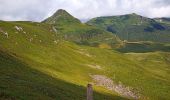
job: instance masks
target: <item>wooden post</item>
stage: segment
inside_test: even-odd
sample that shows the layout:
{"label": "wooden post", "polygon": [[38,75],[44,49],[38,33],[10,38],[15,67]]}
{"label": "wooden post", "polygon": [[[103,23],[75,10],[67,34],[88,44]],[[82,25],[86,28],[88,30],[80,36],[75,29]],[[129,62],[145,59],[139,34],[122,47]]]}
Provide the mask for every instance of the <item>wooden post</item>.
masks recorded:
{"label": "wooden post", "polygon": [[87,100],[93,100],[93,93],[92,84],[88,84],[87,87]]}

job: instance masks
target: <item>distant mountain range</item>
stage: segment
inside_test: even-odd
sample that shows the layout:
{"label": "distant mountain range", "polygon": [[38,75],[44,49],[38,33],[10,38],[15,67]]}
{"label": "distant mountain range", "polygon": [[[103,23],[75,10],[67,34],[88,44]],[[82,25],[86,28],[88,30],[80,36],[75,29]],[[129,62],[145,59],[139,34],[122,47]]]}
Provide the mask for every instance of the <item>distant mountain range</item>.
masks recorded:
{"label": "distant mountain range", "polygon": [[113,33],[120,37],[121,40],[125,40],[133,42],[140,41],[149,41],[165,43],[170,42],[170,27],[169,20],[168,18],[164,18],[154,19],[148,18],[138,15],[134,13],[132,14],[130,14],[118,16],[100,17],[94,18],[87,22],[87,24],[95,26]]}
{"label": "distant mountain range", "polygon": [[[43,21],[41,22],[52,25],[54,30],[57,30],[58,33],[61,33],[62,37],[67,40],[72,41],[79,44],[89,45],[94,46],[107,45],[106,47],[111,48],[123,48],[127,46],[129,47],[126,48],[133,47],[135,46],[131,46],[127,43],[130,42],[135,42],[135,43],[131,44],[136,46],[139,44],[134,44],[137,42],[140,44],[142,43],[145,49],[147,47],[146,51],[150,50],[154,48],[155,48],[151,42],[157,43],[155,45],[158,43],[160,50],[165,50],[169,49],[162,44],[162,47],[160,43],[169,43],[170,41],[170,25],[168,25],[166,20],[166,23],[161,22],[157,19],[153,19],[144,17],[136,14],[135,13],[126,15],[116,16],[100,17],[94,18],[90,20],[86,23],[85,24],[81,23],[78,19],[74,17],[66,11],[61,9],[60,9],[50,17]],[[145,44],[147,41],[147,45]]]}

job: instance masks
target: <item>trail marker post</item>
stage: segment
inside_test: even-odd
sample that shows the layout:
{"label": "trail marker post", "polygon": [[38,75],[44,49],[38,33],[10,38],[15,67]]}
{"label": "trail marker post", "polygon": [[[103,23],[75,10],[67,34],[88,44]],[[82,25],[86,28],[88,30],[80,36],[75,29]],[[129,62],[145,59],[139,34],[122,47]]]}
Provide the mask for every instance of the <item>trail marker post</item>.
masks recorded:
{"label": "trail marker post", "polygon": [[93,100],[93,93],[92,84],[88,84],[87,87],[87,100]]}

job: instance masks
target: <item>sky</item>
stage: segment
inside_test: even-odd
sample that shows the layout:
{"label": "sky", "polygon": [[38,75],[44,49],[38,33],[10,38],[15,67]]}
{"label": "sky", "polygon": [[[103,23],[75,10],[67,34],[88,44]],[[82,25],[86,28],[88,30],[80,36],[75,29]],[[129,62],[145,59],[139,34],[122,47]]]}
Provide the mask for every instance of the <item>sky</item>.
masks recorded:
{"label": "sky", "polygon": [[132,13],[136,13],[140,15],[152,18],[159,17],[170,17],[170,0],[0,0],[0,20],[4,20],[11,21],[18,20],[37,21],[41,21],[50,16],[54,13],[59,9],[64,9],[77,18],[81,20],[85,20],[96,17],[103,16],[122,15]]}

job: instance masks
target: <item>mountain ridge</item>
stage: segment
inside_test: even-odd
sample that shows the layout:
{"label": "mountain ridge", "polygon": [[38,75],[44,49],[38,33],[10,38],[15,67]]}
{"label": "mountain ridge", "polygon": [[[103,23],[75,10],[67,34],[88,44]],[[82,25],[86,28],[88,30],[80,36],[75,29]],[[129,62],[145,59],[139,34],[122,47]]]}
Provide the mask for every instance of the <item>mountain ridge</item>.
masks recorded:
{"label": "mountain ridge", "polygon": [[121,40],[125,40],[133,42],[138,41],[146,41],[163,42],[170,42],[169,36],[170,26],[167,24],[163,24],[156,21],[155,19],[149,18],[134,14],[128,14],[126,15],[116,16],[112,16],[106,17],[108,16],[102,17],[100,17],[94,18],[88,21],[87,24],[95,26],[106,30],[115,34],[120,37]]}

